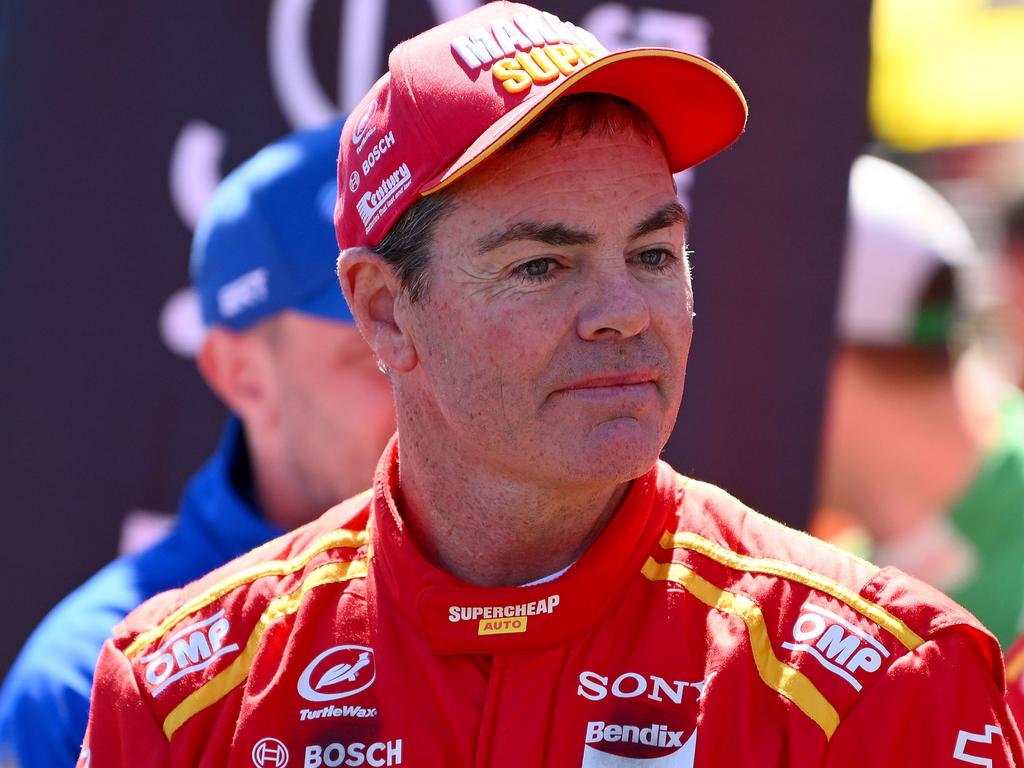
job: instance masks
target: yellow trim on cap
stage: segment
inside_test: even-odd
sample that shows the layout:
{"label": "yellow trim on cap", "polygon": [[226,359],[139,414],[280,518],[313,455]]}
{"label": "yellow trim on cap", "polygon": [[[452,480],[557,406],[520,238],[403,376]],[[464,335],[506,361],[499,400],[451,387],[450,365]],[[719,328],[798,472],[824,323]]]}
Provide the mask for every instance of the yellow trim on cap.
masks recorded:
{"label": "yellow trim on cap", "polygon": [[1024,674],[1024,646],[1013,657],[1007,658],[1006,677],[1008,683],[1013,683]]}
{"label": "yellow trim on cap", "polygon": [[247,678],[265,632],[276,621],[297,612],[304,597],[309,591],[323,585],[339,583],[367,576],[367,560],[358,559],[350,561],[327,564],[312,571],[297,590],[274,599],[263,612],[240,655],[233,660],[231,664],[189,695],[169,713],[163,723],[163,731],[168,740],[192,717],[220,701]]}
{"label": "yellow trim on cap", "polygon": [[726,549],[703,537],[691,532],[673,533],[666,531],[659,542],[663,549],[681,548],[699,553],[727,567],[747,572],[778,576],[801,584],[832,596],[887,631],[909,650],[914,650],[925,641],[897,617],[831,578],[785,561],[766,558],[751,558]]}
{"label": "yellow trim on cap", "polygon": [[344,548],[357,548],[367,543],[369,539],[368,532],[338,529],[317,540],[311,547],[291,559],[271,561],[254,565],[228,577],[186,603],[161,622],[156,628],[139,634],[124,652],[129,659],[172,629],[191,614],[203,609],[233,590],[264,577],[288,575],[300,571],[316,556],[331,549]]}
{"label": "yellow trim on cap", "polygon": [[584,72],[588,75],[612,63],[640,57],[654,57],[675,59],[699,66],[715,75],[731,88],[737,95],[746,115],[748,111],[745,97],[737,84],[724,70],[704,59],[681,51],[650,49],[637,49],[612,53],[578,70],[566,78],[541,99],[526,113],[490,145],[450,176],[432,187],[420,191],[420,196],[426,196],[436,192],[452,184],[499,150],[515,137],[545,109],[553,102],[562,96],[565,91],[582,79]]}
{"label": "yellow trim on cap", "polygon": [[805,675],[794,667],[779,660],[774,653],[763,613],[755,603],[745,596],[722,589],[708,581],[683,564],[677,563],[660,563],[649,557],[642,570],[644,576],[652,581],[669,581],[679,584],[695,597],[711,608],[740,618],[746,625],[753,658],[760,677],[767,686],[792,702],[806,715],[821,727],[827,739],[831,739],[840,722],[839,714],[829,701]]}

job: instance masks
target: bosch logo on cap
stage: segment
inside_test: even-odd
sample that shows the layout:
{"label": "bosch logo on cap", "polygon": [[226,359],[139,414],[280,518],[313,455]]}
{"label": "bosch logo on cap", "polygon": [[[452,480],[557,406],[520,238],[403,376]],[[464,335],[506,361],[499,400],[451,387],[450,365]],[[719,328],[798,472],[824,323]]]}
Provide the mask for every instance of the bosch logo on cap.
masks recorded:
{"label": "bosch logo on cap", "polygon": [[377,110],[377,106],[376,101],[371,101],[369,105],[363,111],[355,125],[352,135],[352,142],[357,148],[357,153],[362,151],[364,143],[375,131],[375,127],[368,129],[370,122]]}
{"label": "bosch logo on cap", "polygon": [[375,680],[376,673],[373,648],[356,645],[342,645],[330,648],[317,656],[305,669],[299,679],[297,686],[299,694],[308,701],[316,702],[337,700],[357,694],[369,688]]}
{"label": "bosch logo on cap", "polygon": [[360,175],[357,171],[353,171],[349,177],[349,188],[353,193],[357,191],[359,187],[361,179]]}
{"label": "bosch logo on cap", "polygon": [[256,768],[284,768],[289,763],[289,752],[285,744],[276,738],[265,738],[257,742],[252,751],[252,762]]}

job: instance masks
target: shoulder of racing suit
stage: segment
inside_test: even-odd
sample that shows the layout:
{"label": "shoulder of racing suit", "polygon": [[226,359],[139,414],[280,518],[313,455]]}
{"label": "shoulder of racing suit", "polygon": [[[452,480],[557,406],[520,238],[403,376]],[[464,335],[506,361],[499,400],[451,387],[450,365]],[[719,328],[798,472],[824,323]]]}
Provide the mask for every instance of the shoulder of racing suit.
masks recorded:
{"label": "shoulder of racing suit", "polygon": [[132,612],[114,631],[112,642],[129,663],[137,686],[168,738],[195,713],[215,704],[244,684],[255,657],[265,647],[267,629],[291,623],[280,620],[295,616],[303,602],[313,591],[331,584],[346,590],[364,578],[371,555],[367,528],[370,495],[368,491],[329,510],[317,520],[273,540],[184,587],[157,595]]}
{"label": "shoulder of racing suit", "polygon": [[1024,731],[1024,634],[1014,644],[1010,650],[1006,653],[1007,701],[1020,729]]}
{"label": "shoulder of racing suit", "polygon": [[831,737],[843,718],[896,661],[930,641],[954,632],[970,643],[990,671],[997,687],[1005,688],[999,644],[977,619],[942,593],[896,569],[879,567],[759,514],[715,486],[676,475],[676,511],[667,518],[665,531],[643,571],[647,578],[687,592],[712,610],[730,614],[745,625],[751,654],[763,683],[794,703]]}

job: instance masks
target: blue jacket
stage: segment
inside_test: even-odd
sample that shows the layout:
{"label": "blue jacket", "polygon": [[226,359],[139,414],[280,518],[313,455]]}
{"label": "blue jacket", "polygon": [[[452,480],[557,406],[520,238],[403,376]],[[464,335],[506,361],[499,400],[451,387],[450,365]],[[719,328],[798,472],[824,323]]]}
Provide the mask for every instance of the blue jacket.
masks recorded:
{"label": "blue jacket", "polygon": [[248,500],[231,485],[232,476],[245,471],[246,456],[240,422],[231,418],[217,451],[191,480],[184,492],[175,526],[163,540],[142,552],[116,559],[60,602],[32,633],[0,689],[0,766],[22,766],[26,768],[69,768],[75,764],[86,729],[94,666],[102,645],[116,625],[137,605],[159,592],[185,584],[281,533],[263,520]]}

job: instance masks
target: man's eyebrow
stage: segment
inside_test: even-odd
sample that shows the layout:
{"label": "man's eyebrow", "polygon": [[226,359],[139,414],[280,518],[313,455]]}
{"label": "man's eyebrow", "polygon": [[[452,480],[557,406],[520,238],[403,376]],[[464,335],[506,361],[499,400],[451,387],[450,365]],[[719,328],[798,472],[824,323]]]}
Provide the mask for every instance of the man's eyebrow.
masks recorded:
{"label": "man's eyebrow", "polygon": [[689,228],[689,216],[686,210],[679,201],[673,201],[660,208],[635,227],[631,234],[630,239],[635,239],[652,232],[680,223]]}
{"label": "man's eyebrow", "polygon": [[490,233],[478,239],[476,245],[481,253],[495,249],[508,243],[520,240],[533,240],[556,246],[566,246],[592,244],[598,239],[595,234],[569,228],[561,224],[547,224],[529,221],[515,223],[502,230]]}

